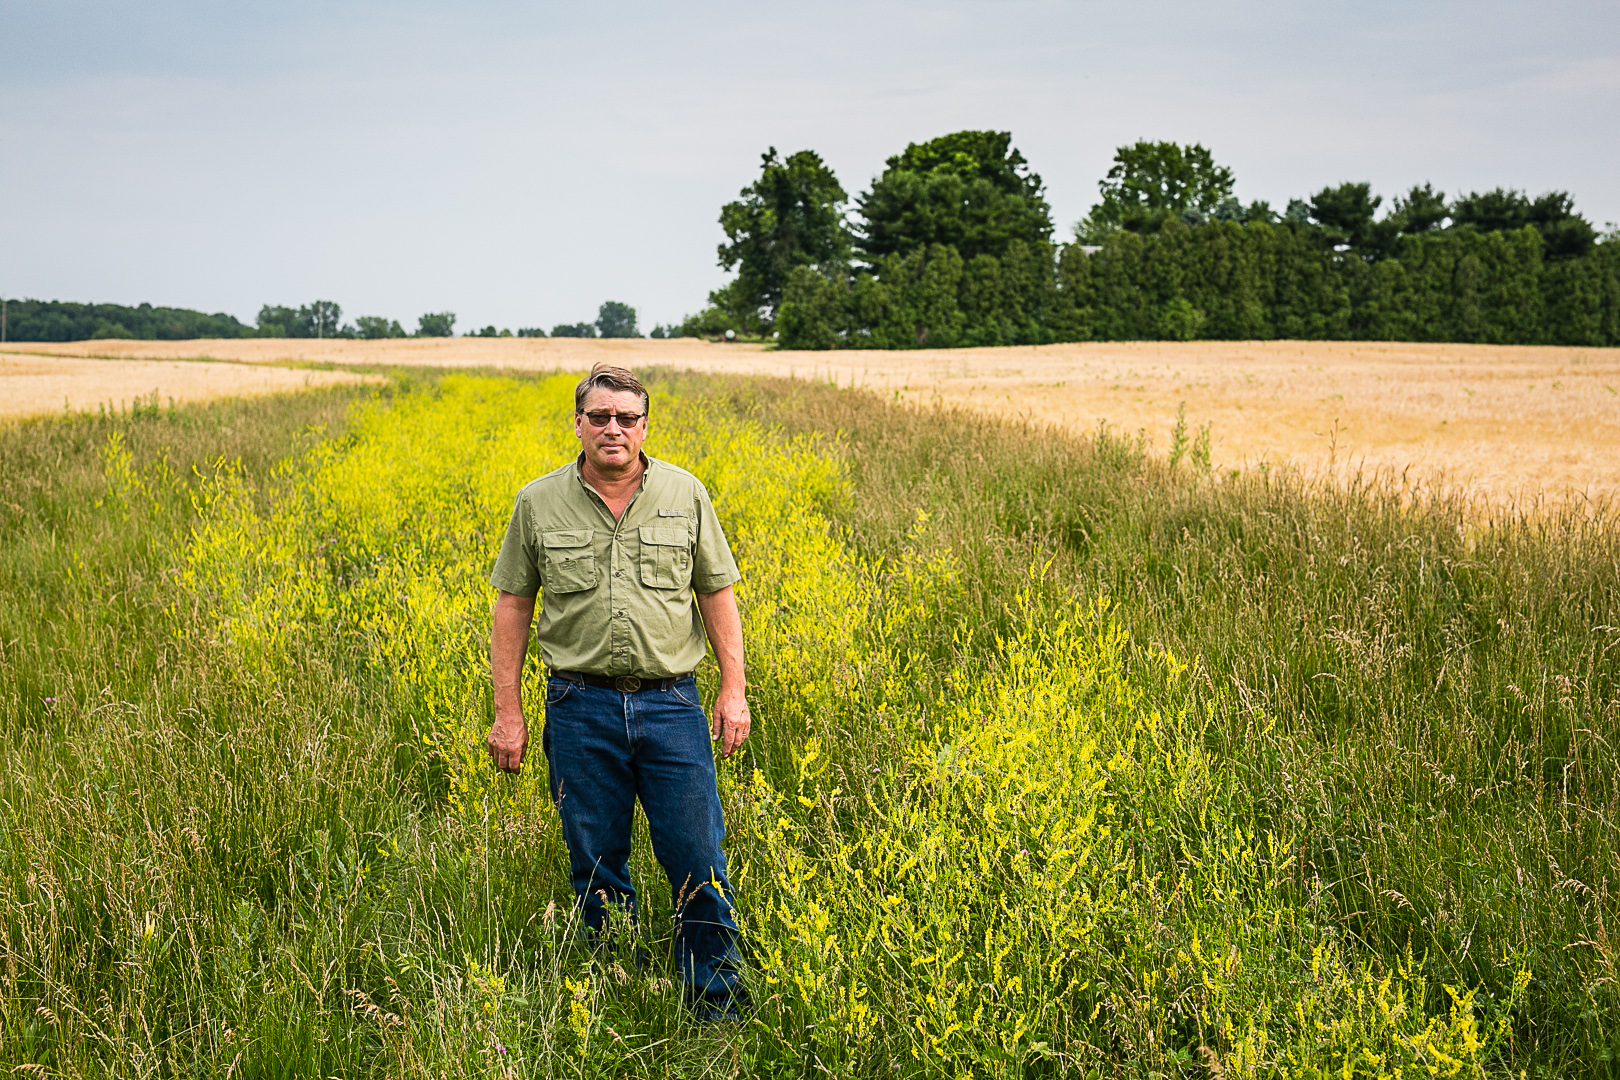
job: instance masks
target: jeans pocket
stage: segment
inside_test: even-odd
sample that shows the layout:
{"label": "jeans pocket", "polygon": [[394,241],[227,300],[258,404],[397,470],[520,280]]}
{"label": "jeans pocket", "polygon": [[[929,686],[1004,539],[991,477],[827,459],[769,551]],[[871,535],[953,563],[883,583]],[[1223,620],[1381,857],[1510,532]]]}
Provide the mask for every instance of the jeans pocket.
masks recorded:
{"label": "jeans pocket", "polygon": [[683,679],[673,684],[671,692],[678,700],[689,707],[701,709],[701,703],[699,699],[699,693],[695,681],[691,679]]}
{"label": "jeans pocket", "polygon": [[561,703],[576,689],[576,684],[571,680],[554,677],[548,677],[546,692],[546,704],[548,708]]}

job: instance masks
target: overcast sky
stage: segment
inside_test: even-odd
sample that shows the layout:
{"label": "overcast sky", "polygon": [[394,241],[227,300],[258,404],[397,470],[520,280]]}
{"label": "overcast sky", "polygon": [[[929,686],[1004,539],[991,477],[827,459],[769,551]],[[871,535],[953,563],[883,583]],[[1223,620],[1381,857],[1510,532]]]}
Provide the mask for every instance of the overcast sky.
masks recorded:
{"label": "overcast sky", "polygon": [[1285,201],[1346,180],[1369,180],[1387,198],[1427,180],[1449,193],[1507,185],[1534,193],[1565,188],[1598,227],[1620,218],[1620,2],[1568,2],[1062,3],[1056,2],[567,4],[452,2],[0,0],[0,296],[188,306],[253,319],[261,304],[337,300],[346,315],[385,314],[412,328],[422,311],[454,310],[458,328],[541,326],[592,319],[603,299],[635,305],[644,330],[695,311],[726,276],[716,265],[718,207],[753,179],[764,149],[819,151],[853,197],[906,144],[965,128],[1006,129],[1045,182],[1062,237],[1087,210],[1116,147],[1140,138],[1202,143],[1235,172],[1239,198]]}

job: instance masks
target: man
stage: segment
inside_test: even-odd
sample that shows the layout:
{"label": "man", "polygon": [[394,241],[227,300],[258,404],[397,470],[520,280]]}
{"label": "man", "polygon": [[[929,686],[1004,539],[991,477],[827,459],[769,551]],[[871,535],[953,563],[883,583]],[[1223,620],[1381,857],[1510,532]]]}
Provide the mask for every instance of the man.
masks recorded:
{"label": "man", "polygon": [[728,757],[750,734],[741,626],[732,586],[740,576],[705,489],[692,474],[640,452],[648,427],[649,394],[631,371],[598,363],[576,388],[574,426],[582,451],[575,461],[526,485],[519,494],[490,583],[497,589],[491,644],[495,718],[486,743],[497,768],[519,771],[529,743],[519,683],[537,592],[542,598],[537,634],[548,673],[542,744],[570,858],[571,879],[586,927],[599,933],[613,904],[634,919],[636,895],[629,874],[633,806],[639,797],[648,822],[654,852],[669,878],[676,919],[676,953],[688,1000],[704,1019],[735,1018],[745,997],[738,973],[737,933],[721,843],[724,833],[709,729],[691,672],[705,655],[705,633],[718,661],[721,682],[713,710],[712,737]]}

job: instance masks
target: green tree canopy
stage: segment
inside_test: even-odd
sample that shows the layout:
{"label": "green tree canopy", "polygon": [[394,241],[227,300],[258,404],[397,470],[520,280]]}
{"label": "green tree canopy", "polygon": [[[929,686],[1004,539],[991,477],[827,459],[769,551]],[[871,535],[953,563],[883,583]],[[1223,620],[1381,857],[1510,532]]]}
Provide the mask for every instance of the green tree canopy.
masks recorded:
{"label": "green tree canopy", "polygon": [[1431,184],[1426,183],[1420,186],[1414,185],[1407,196],[1395,198],[1391,216],[1396,219],[1402,232],[1408,234],[1416,234],[1442,227],[1451,213],[1443,193],[1435,191]]}
{"label": "green tree canopy", "polygon": [[1155,232],[1168,220],[1179,220],[1189,214],[1196,223],[1213,216],[1232,196],[1234,178],[1231,170],[1216,164],[1210,151],[1198,143],[1185,148],[1173,142],[1142,141],[1117,149],[1113,165],[1099,185],[1100,200],[1076,229],[1077,238],[1087,243],[1099,243],[1115,231]]}
{"label": "green tree canopy", "polygon": [[257,318],[259,336],[299,338],[325,338],[341,336],[341,306],[334,302],[317,300],[297,308],[279,305],[263,305]]}
{"label": "green tree canopy", "polygon": [[1597,232],[1583,216],[1575,212],[1573,199],[1567,192],[1555,191],[1544,194],[1533,200],[1523,193],[1512,189],[1499,188],[1483,193],[1471,193],[1458,199],[1450,208],[1454,226],[1470,228],[1480,231],[1509,231],[1532,225],[1541,234],[1547,255],[1554,258],[1576,257],[1589,253],[1597,240]]}
{"label": "green tree canopy", "polygon": [[426,313],[420,316],[417,337],[449,337],[453,335],[453,328],[456,318],[454,312],[442,312],[438,313]]}
{"label": "green tree canopy", "polygon": [[887,160],[885,171],[857,201],[862,222],[858,244],[863,254],[874,264],[886,255],[907,253],[936,244],[954,247],[965,260],[980,255],[1004,256],[1013,242],[1040,243],[1047,241],[1053,229],[1041,177],[1029,171],[1027,160],[1011,144],[1010,132],[962,131],[910,146]]}
{"label": "green tree canopy", "polygon": [[641,336],[637,326],[637,311],[630,305],[614,301],[607,301],[600,306],[595,328],[602,338],[633,338]]}
{"label": "green tree canopy", "polygon": [[740,192],[740,198],[721,207],[720,223],[729,241],[718,248],[720,266],[738,270],[737,280],[712,295],[709,302],[737,314],[745,322],[771,322],[788,278],[795,267],[843,264],[849,257],[851,241],[842,210],[847,196],[834,174],[814,151],[801,150],[780,161],[773,146],[762,156],[761,177]]}
{"label": "green tree canopy", "polygon": [[1375,218],[1383,197],[1371,194],[1370,182],[1348,182],[1335,187],[1325,188],[1315,194],[1309,202],[1310,220],[1321,228],[1323,239],[1335,246],[1343,244],[1360,253],[1380,254],[1387,245],[1389,229],[1378,229]]}
{"label": "green tree canopy", "polygon": [[357,336],[367,339],[377,339],[398,338],[406,336],[403,329],[397,320],[390,320],[385,317],[373,316],[359,316],[357,320]]}
{"label": "green tree canopy", "polygon": [[206,338],[234,338],[254,335],[255,331],[226,313],[206,314],[195,310],[155,307],[148,303],[134,306],[7,298],[4,339],[11,341],[70,341],[97,338],[121,338],[171,340]]}
{"label": "green tree canopy", "polygon": [[268,304],[262,306],[256,320],[260,337],[306,337],[314,334],[304,332],[298,309],[285,306]]}
{"label": "green tree canopy", "polygon": [[553,327],[550,335],[554,338],[593,338],[597,337],[595,326],[590,323],[582,322],[575,324],[559,324]]}

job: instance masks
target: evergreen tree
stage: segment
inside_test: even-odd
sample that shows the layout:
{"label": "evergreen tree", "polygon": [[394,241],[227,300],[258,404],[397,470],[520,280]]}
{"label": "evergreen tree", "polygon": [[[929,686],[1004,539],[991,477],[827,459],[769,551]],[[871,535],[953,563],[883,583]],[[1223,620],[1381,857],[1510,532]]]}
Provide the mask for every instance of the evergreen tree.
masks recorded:
{"label": "evergreen tree", "polygon": [[834,175],[815,152],[804,149],[780,161],[773,146],[762,156],[761,177],[741,191],[739,199],[723,206],[719,221],[729,241],[718,248],[721,267],[739,272],[736,280],[710,296],[711,304],[735,315],[745,326],[765,328],[773,322],[788,279],[796,268],[807,266],[842,267],[848,260],[852,241],[841,209],[848,197]]}
{"label": "evergreen tree", "polygon": [[938,245],[954,248],[960,257],[970,259],[980,255],[1003,256],[1012,242],[1043,243],[1053,230],[1042,182],[1012,143],[1009,132],[962,131],[908,147],[887,160],[885,171],[857,201],[861,220],[857,246],[874,268],[890,254],[908,255]]}

